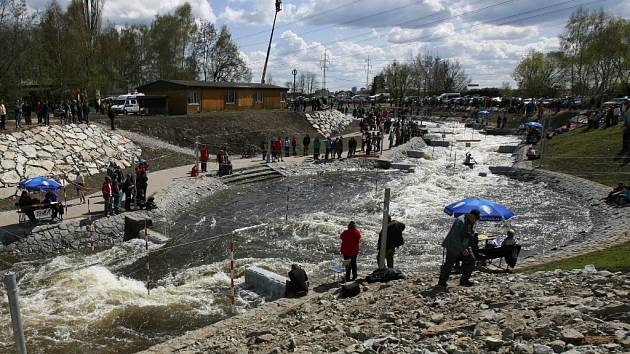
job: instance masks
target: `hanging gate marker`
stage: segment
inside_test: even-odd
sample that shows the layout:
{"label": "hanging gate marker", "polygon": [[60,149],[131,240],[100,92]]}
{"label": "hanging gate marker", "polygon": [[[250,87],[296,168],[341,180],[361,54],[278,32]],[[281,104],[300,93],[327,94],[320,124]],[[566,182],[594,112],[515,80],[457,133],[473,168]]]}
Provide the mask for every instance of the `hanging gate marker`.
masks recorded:
{"label": "hanging gate marker", "polygon": [[145,220],[145,225],[144,229],[145,239],[146,261],[145,259],[146,274],[147,282],[146,280],[147,294],[150,295],[151,281],[150,282],[151,275],[149,259],[148,235],[146,219]]}
{"label": "hanging gate marker", "polygon": [[229,264],[230,276],[230,292],[229,299],[230,303],[234,308],[235,302],[235,287],[234,278],[235,262],[234,257],[235,245],[233,241],[231,241],[229,245],[229,252],[230,260]]}

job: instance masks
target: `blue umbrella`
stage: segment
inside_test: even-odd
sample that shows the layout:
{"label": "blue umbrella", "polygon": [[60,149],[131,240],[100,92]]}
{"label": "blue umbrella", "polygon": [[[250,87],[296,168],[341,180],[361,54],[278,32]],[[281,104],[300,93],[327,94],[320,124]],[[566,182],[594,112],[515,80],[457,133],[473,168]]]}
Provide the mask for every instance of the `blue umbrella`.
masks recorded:
{"label": "blue umbrella", "polygon": [[543,125],[541,123],[533,121],[532,121],[525,123],[529,126],[542,129],[543,127]]}
{"label": "blue umbrella", "polygon": [[21,181],[18,185],[19,189],[24,189],[30,191],[45,191],[58,190],[63,188],[63,186],[55,180],[43,177],[36,177]]}
{"label": "blue umbrella", "polygon": [[489,115],[492,113],[486,110],[482,110],[484,111],[480,111],[479,114],[482,115]]}
{"label": "blue umbrella", "polygon": [[509,219],[513,217],[514,213],[505,207],[497,203],[482,199],[472,198],[468,198],[446,206],[443,211],[447,214],[458,217],[469,212],[474,209],[480,210],[480,221],[500,221]]}

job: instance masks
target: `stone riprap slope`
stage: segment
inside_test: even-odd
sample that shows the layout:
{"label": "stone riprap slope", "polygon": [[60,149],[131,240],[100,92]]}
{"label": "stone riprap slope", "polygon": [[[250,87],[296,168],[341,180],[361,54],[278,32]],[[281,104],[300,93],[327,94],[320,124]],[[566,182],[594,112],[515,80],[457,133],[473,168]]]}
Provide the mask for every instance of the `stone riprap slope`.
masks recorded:
{"label": "stone riprap slope", "polygon": [[112,133],[95,125],[79,125],[71,124],[64,126],[46,126],[0,135],[0,198],[5,198],[15,194],[17,184],[23,179],[40,176],[49,177],[65,175],[79,170],[88,175],[94,175],[104,170],[111,161],[115,162],[122,166],[129,167],[132,155],[139,156],[142,152],[135,144],[125,137]]}
{"label": "stone riprap slope", "polygon": [[628,299],[630,288],[630,275],[596,270],[588,266],[583,270],[544,272],[527,275],[493,274],[475,274],[478,285],[470,288],[452,287],[448,293],[432,293],[427,291],[436,281],[434,274],[415,274],[405,281],[400,280],[384,284],[367,284],[358,296],[348,299],[338,299],[334,290],[312,295],[305,300],[295,299],[283,299],[151,348],[143,353],[412,353],[615,353],[627,352],[630,347],[630,303]]}
{"label": "stone riprap slope", "polygon": [[318,131],[322,136],[326,137],[340,134],[343,131],[352,123],[353,117],[345,114],[333,109],[334,110],[328,110],[312,112],[306,114],[306,118],[316,131]]}

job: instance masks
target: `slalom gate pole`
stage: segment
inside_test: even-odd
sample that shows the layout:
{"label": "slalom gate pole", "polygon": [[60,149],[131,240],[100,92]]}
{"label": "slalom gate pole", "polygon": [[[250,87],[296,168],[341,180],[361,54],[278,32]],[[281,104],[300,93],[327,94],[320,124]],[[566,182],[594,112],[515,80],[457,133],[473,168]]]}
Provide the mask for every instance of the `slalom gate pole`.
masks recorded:
{"label": "slalom gate pole", "polygon": [[15,273],[9,272],[4,275],[4,284],[6,288],[10,310],[13,333],[15,340],[15,346],[17,354],[25,354],[27,353],[23,328],[23,324],[20,311],[19,302],[18,289],[17,287]]}
{"label": "slalom gate pole", "polygon": [[286,221],[288,221],[289,202],[289,199],[290,187],[287,187],[286,203],[285,220]]}
{"label": "slalom gate pole", "polygon": [[94,243],[94,233],[95,229],[94,227],[93,220],[92,216],[89,216],[89,222],[90,220],[89,227],[89,231],[90,239],[91,249],[93,252],[95,248]]}
{"label": "slalom gate pole", "polygon": [[149,259],[149,255],[148,236],[147,223],[145,218],[145,226],[144,228],[145,240],[146,260],[145,258],[146,276],[147,279],[146,284],[147,290],[147,294],[150,295],[151,281],[150,282],[151,275]]}
{"label": "slalom gate pole", "polygon": [[235,304],[235,285],[234,278],[235,262],[234,257],[235,245],[233,241],[231,241],[229,245],[229,252],[230,260],[229,264],[230,276],[230,292],[229,299],[230,303],[234,308]]}

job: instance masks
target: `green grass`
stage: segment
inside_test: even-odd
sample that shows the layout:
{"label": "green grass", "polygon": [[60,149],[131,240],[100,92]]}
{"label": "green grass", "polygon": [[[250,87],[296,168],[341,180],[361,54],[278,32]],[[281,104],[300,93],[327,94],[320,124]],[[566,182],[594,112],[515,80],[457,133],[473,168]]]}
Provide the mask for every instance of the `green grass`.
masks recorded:
{"label": "green grass", "polygon": [[620,154],[622,139],[622,127],[619,126],[605,129],[601,128],[593,131],[586,131],[586,127],[556,136],[546,142],[543,160],[543,167],[547,169],[578,176],[610,186],[616,186],[620,181],[630,185],[630,155],[624,155]]}
{"label": "green grass", "polygon": [[597,251],[580,256],[573,257],[562,260],[547,263],[543,265],[520,269],[519,272],[529,273],[537,271],[552,271],[556,269],[568,270],[569,269],[582,269],[585,265],[592,264],[598,270],[619,271],[626,272],[630,272],[630,257],[627,256],[630,254],[630,241],[620,245],[600,251]]}

